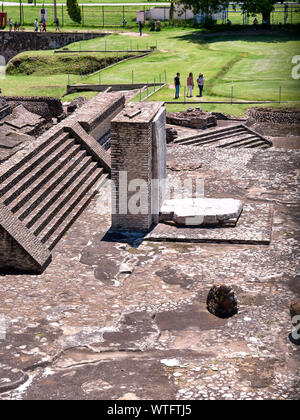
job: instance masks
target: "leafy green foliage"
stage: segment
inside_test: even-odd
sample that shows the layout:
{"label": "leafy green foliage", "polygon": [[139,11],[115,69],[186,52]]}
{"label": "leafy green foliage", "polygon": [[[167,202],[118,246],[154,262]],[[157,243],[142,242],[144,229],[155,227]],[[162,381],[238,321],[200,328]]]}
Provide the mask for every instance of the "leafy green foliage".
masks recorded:
{"label": "leafy green foliage", "polygon": [[77,23],[81,23],[81,10],[77,2],[77,0],[67,0],[67,7],[68,13],[70,17],[73,21]]}

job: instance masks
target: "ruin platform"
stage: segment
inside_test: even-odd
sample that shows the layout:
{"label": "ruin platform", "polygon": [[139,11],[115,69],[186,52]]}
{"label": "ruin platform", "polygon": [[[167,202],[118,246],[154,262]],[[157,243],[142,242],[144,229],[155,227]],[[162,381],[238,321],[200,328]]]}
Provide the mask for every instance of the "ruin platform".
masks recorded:
{"label": "ruin platform", "polygon": [[149,241],[171,241],[178,242],[211,243],[245,244],[254,245],[269,245],[271,240],[273,210],[271,205],[265,204],[248,203],[244,205],[243,211],[235,227],[188,227],[175,225],[171,222],[160,223],[143,239]]}

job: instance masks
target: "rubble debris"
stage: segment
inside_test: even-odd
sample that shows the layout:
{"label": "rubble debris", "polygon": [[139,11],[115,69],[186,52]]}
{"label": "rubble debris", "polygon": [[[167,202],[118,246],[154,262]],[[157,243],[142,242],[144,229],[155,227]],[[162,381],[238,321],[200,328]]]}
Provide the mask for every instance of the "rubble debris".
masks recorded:
{"label": "rubble debris", "polygon": [[226,285],[214,285],[210,290],[207,297],[207,308],[209,312],[220,318],[226,318],[231,317],[238,312],[238,306],[237,297],[235,293],[231,287]]}
{"label": "rubble debris", "polygon": [[209,112],[204,112],[199,108],[194,109],[190,108],[188,110],[180,112],[175,112],[167,113],[167,123],[170,124],[178,125],[192,128],[201,129],[205,129],[211,127],[217,126],[217,118]]}
{"label": "rubble debris", "polygon": [[167,127],[166,130],[166,140],[167,144],[172,142],[178,137],[178,133],[176,129],[172,127]]}
{"label": "rubble debris", "polygon": [[82,97],[78,97],[71,101],[72,102],[67,103],[67,113],[69,114],[75,111],[87,102],[87,98],[84,96],[80,96]]}

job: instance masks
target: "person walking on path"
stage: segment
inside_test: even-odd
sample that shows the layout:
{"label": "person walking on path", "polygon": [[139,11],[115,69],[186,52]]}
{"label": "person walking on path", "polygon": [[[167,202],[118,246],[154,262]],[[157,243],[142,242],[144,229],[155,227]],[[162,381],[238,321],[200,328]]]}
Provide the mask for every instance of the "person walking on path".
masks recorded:
{"label": "person walking on path", "polygon": [[197,82],[199,89],[199,96],[202,97],[203,90],[205,81],[204,77],[202,73],[200,73],[198,79],[197,77]]}
{"label": "person walking on path", "polygon": [[9,32],[13,31],[12,30],[13,25],[12,20],[13,19],[9,19],[9,23],[8,21],[9,27]]}
{"label": "person walking on path", "polygon": [[38,32],[38,28],[39,24],[38,26],[38,21],[39,20],[35,19],[34,24],[34,31],[37,32]]}
{"label": "person walking on path", "polygon": [[139,21],[139,31],[141,37],[142,35],[142,31],[143,25],[141,21]]}
{"label": "person walking on path", "polygon": [[46,28],[47,24],[45,18],[42,23],[43,28],[42,32],[47,32]]}
{"label": "person walking on path", "polygon": [[174,77],[175,91],[175,99],[179,98],[179,93],[181,84],[180,83],[180,73],[177,73],[175,79]]}
{"label": "person walking on path", "polygon": [[194,87],[193,77],[193,73],[191,72],[190,72],[188,77],[187,80],[187,97],[192,97],[192,91]]}
{"label": "person walking on path", "polygon": [[59,19],[57,16],[55,20],[56,27],[56,31],[57,31],[61,32],[59,24]]}

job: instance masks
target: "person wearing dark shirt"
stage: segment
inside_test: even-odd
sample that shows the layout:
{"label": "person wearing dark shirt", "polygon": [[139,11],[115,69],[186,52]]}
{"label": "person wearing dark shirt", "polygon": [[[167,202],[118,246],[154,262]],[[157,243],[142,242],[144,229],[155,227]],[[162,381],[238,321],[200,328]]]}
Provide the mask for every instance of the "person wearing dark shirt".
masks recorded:
{"label": "person wearing dark shirt", "polygon": [[179,92],[181,84],[180,83],[180,73],[177,73],[175,79],[174,77],[175,91],[175,99],[179,98]]}

